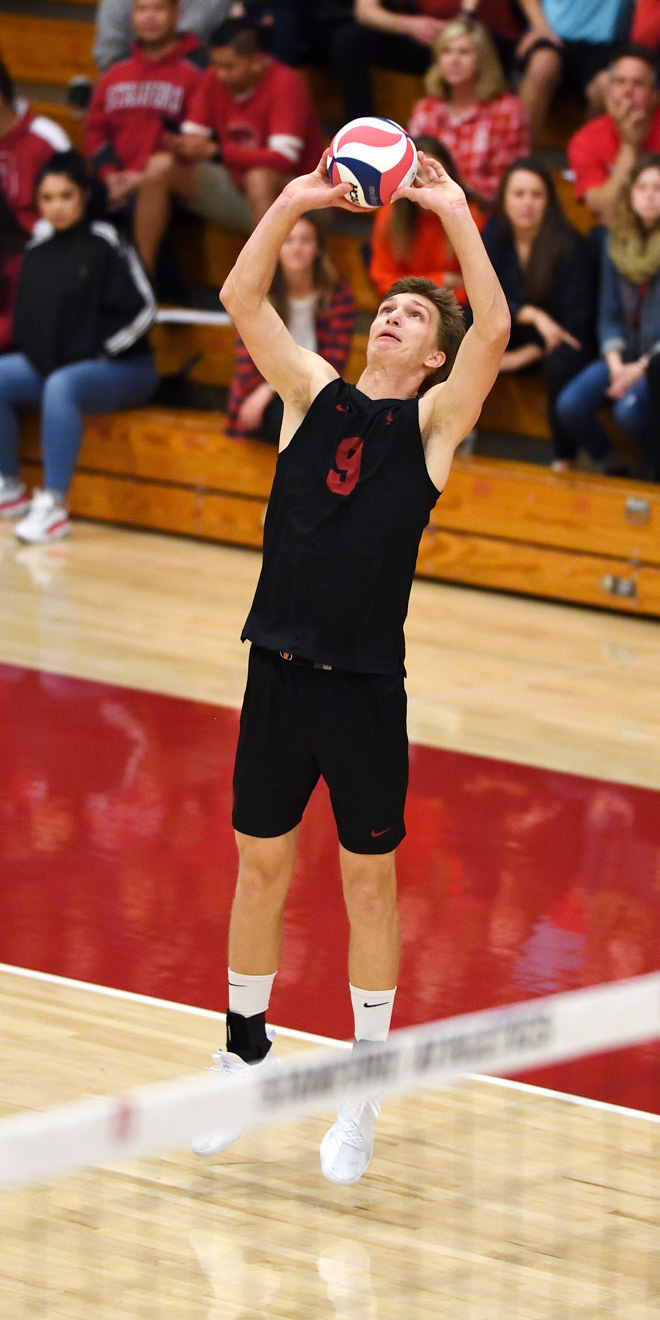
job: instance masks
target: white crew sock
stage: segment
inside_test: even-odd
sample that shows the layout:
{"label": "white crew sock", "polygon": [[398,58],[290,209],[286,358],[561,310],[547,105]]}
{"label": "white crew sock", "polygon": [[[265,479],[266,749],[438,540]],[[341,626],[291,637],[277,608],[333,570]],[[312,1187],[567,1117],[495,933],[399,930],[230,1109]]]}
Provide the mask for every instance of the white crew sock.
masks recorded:
{"label": "white crew sock", "polygon": [[366,991],[349,984],[355,1023],[355,1039],[369,1041],[386,1041],[389,1031],[396,988],[380,991]]}
{"label": "white crew sock", "polygon": [[247,1018],[267,1011],[269,1005],[270,997],[276,973],[258,976],[237,974],[228,968],[229,994],[229,1011]]}

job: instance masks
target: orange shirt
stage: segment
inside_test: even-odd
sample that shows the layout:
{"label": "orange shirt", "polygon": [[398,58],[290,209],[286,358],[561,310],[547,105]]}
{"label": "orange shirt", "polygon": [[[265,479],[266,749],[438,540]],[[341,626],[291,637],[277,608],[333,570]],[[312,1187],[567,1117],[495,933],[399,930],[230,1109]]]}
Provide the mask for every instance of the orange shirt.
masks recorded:
{"label": "orange shirt", "polygon": [[[404,260],[399,260],[395,257],[388,228],[390,207],[382,207],[376,212],[372,237],[372,252],[369,272],[380,298],[396,280],[411,275],[429,278],[439,285],[444,285],[446,274],[460,274],[460,265],[438,218],[431,211],[419,209],[417,213],[417,228],[408,257]],[[472,205],[471,212],[481,230],[485,222],[485,214]],[[465,288],[461,286],[453,291],[461,305],[468,303]]]}

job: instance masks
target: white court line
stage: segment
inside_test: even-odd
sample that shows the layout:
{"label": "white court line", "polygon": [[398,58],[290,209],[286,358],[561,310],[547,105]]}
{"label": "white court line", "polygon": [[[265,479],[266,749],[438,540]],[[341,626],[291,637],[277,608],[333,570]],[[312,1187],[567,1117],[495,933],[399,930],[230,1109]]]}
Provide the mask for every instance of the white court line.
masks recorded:
{"label": "white court line", "polygon": [[[115,988],[73,979],[6,964],[0,962],[0,974],[4,973],[76,990],[82,990],[120,1000],[172,1010],[191,1015],[205,1017],[218,1023],[225,1023],[225,1014],[215,1011]],[[320,1035],[283,1027],[274,1026],[275,1031],[281,1036],[323,1046],[350,1049],[352,1045],[352,1041],[342,1041]]]}
{"label": "white court line", "polygon": [[[0,963],[0,972],[67,988],[85,991],[129,1002],[154,1006],[205,1018],[224,1024],[225,1015],[216,1011],[96,984]],[[515,1080],[483,1074],[468,1073],[465,1079],[553,1099],[596,1110],[644,1120],[653,1123],[660,1123],[660,1116],[652,1113],[526,1083]],[[276,1033],[283,1037],[341,1049],[350,1049],[352,1043],[290,1028],[275,1026]]]}
{"label": "white court line", "polygon": [[510,1079],[478,1074],[467,1074],[468,1079],[482,1083],[486,1083],[535,1095],[565,1101],[572,1104],[601,1111],[611,1112],[624,1117],[630,1117],[647,1121],[653,1123],[660,1123],[660,1115],[647,1111],[642,1111],[635,1109],[551,1089]]}

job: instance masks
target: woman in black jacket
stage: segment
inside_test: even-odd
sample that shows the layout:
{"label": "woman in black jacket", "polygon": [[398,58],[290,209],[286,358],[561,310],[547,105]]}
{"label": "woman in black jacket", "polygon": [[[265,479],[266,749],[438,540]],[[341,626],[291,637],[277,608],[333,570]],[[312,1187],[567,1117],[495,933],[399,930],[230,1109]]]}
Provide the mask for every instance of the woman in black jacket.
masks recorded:
{"label": "woman in black jacket", "polygon": [[596,354],[595,335],[597,287],[595,264],[589,243],[566,218],[559,203],[552,179],[543,166],[530,157],[515,161],[503,176],[494,213],[483,231],[483,242],[506,295],[512,320],[511,338],[500,368],[502,372],[519,371],[538,363],[547,384],[549,417],[555,449],[554,470],[564,470],[575,446],[565,433],[555,407],[560,390],[589,363]]}
{"label": "woman in black jacket", "polygon": [[[145,403],[157,387],[157,371],[146,337],[157,311],[152,289],[134,251],[121,240],[110,224],[89,222],[85,217],[88,195],[85,162],[76,152],[54,154],[37,175],[37,202],[42,221],[25,252],[15,307],[13,337],[17,351],[0,358],[0,517],[23,515],[14,532],[21,541],[41,542],[67,535],[70,530],[66,501],[82,438],[83,415],[104,413]],[[31,501],[20,478],[18,409],[40,407],[45,489],[34,492]]]}

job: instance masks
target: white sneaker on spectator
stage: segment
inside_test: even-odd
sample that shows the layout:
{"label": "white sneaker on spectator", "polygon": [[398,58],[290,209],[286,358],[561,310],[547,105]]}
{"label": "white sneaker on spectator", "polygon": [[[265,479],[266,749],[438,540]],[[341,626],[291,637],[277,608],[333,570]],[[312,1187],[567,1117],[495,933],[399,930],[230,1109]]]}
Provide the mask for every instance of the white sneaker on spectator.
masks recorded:
{"label": "white sneaker on spectator", "polygon": [[7,519],[19,516],[29,507],[30,499],[26,491],[25,485],[19,479],[0,476],[0,517]]}
{"label": "white sneaker on spectator", "polygon": [[373,1154],[375,1123],[381,1111],[379,1101],[372,1099],[353,1104],[347,1103],[340,1106],[337,1119],[321,1141],[320,1152],[322,1173],[327,1180],[335,1184],[348,1185],[356,1183],[366,1172]]}
{"label": "white sneaker on spectator", "polygon": [[66,507],[49,491],[35,490],[27,514],[16,526],[14,534],[19,540],[30,543],[42,543],[61,538],[70,533],[71,525]]}
{"label": "white sneaker on spectator", "polygon": [[[280,1066],[280,1060],[272,1054],[272,1048],[261,1061],[249,1065],[235,1053],[220,1051],[212,1055],[213,1063],[209,1071],[221,1073],[224,1077],[234,1075],[248,1069],[269,1070]],[[194,1153],[201,1156],[217,1155],[226,1149],[241,1136],[244,1130],[244,1124],[234,1128],[218,1129],[194,1139],[191,1144]],[[274,1030],[267,1027],[267,1034],[272,1043],[275,1037]]]}

